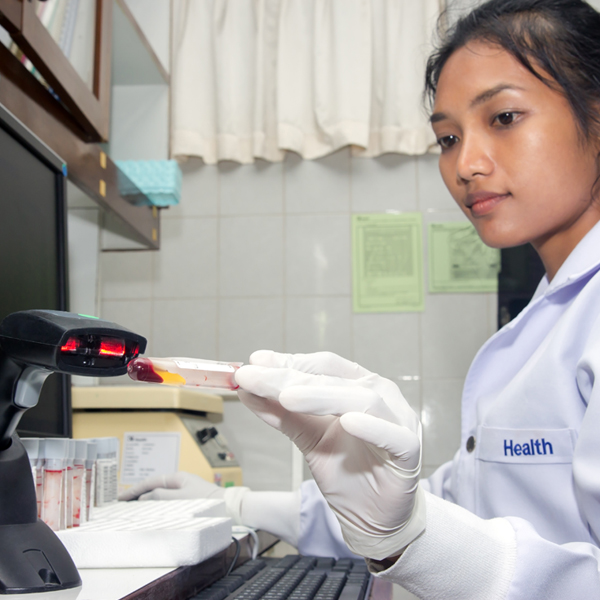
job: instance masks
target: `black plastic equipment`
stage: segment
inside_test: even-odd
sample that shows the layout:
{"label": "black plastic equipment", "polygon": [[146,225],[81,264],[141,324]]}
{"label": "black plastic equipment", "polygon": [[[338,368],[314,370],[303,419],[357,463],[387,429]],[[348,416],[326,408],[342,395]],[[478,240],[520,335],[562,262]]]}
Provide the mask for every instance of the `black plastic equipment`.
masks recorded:
{"label": "black plastic equipment", "polygon": [[82,583],[72,559],[54,532],[37,517],[37,502],[30,464],[25,449],[14,431],[22,414],[37,403],[42,386],[47,376],[54,372],[93,376],[113,376],[125,374],[128,362],[145,351],[146,339],[114,323],[87,316],[57,311],[31,310],[9,314],[0,324],[0,596],[4,595],[48,592],[78,588]]}

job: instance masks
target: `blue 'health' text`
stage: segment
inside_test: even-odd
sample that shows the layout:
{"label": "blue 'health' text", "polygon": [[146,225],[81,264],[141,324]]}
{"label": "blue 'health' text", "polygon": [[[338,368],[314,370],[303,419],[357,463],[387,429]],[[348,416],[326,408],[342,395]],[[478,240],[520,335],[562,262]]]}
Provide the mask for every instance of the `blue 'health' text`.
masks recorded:
{"label": "blue 'health' text", "polygon": [[504,456],[539,455],[553,454],[553,446],[543,438],[534,440],[531,438],[529,442],[525,442],[521,444],[515,443],[511,440],[504,440]]}

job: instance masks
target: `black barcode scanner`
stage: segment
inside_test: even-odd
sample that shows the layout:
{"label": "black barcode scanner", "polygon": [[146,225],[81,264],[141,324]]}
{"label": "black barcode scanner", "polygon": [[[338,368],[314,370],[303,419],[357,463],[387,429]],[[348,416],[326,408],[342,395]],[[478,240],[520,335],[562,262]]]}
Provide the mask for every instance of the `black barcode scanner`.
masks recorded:
{"label": "black barcode scanner", "polygon": [[48,598],[75,598],[81,585],[81,580],[72,559],[54,532],[37,517],[37,505],[35,487],[27,454],[15,431],[23,412],[37,404],[44,381],[52,372],[97,377],[107,377],[126,374],[128,362],[145,351],[146,339],[114,323],[84,315],[50,310],[28,310],[10,314],[0,322],[0,597],[9,595],[48,592]]}

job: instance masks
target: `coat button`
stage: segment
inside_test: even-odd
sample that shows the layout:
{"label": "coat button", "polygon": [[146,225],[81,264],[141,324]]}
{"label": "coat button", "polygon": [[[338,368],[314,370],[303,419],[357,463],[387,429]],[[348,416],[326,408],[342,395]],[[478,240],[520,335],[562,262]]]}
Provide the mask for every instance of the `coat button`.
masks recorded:
{"label": "coat button", "polygon": [[466,448],[469,453],[474,451],[475,446],[476,442],[474,436],[470,436],[467,441],[466,444]]}

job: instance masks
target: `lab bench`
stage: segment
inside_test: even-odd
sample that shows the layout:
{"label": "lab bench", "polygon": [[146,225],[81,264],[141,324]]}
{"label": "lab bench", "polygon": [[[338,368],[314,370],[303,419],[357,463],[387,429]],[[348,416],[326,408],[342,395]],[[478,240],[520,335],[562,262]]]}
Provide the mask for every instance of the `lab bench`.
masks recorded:
{"label": "lab bench", "polygon": [[[225,575],[233,562],[236,552],[237,545],[232,541],[231,545],[221,552],[198,564],[174,568],[79,569],[83,584],[83,589],[77,600],[187,600]],[[258,554],[264,554],[280,540],[267,532],[259,531],[257,533],[259,543]],[[251,558],[251,546],[245,536],[239,539],[240,553],[235,566],[240,566]]]}
{"label": "lab bench", "polygon": [[[226,575],[235,559],[235,569],[251,559],[251,546],[248,542],[248,536],[239,536],[238,540],[239,544],[239,555],[236,560],[238,548],[234,541],[228,548],[198,564],[172,569],[167,568],[123,569],[79,569],[83,582],[83,588],[78,600],[188,600]],[[372,578],[365,595],[364,587],[360,597],[369,600],[392,600],[393,594],[392,585],[384,580]],[[264,531],[258,531],[258,556],[264,555],[279,542],[278,538]],[[349,597],[345,594],[347,587],[342,593],[339,600]],[[337,562],[350,561],[354,559],[342,559]]]}

